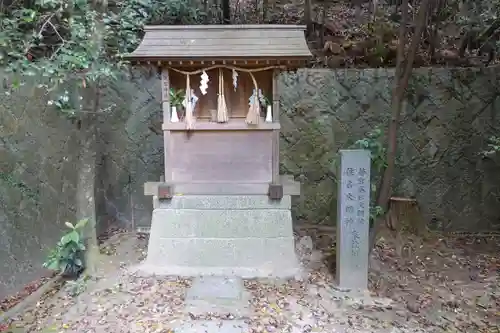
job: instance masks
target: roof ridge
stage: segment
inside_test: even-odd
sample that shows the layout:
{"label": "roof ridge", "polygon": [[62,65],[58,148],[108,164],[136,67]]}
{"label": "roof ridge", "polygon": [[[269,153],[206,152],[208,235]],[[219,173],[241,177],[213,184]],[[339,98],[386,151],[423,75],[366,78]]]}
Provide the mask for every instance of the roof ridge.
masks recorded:
{"label": "roof ridge", "polygon": [[220,58],[226,59],[245,58],[287,59],[291,58],[300,59],[310,59],[312,56],[305,38],[305,26],[265,24],[259,25],[196,25],[162,26],[146,26],[145,36],[138,47],[132,53],[125,56],[130,59],[187,59]]}

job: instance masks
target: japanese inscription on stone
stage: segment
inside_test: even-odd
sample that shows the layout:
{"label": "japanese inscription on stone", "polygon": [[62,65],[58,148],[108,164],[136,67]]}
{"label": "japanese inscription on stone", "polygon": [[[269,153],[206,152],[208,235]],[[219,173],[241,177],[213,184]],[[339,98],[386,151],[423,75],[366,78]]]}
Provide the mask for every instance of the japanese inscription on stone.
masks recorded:
{"label": "japanese inscription on stone", "polygon": [[337,282],[340,287],[350,289],[367,289],[368,253],[369,212],[370,176],[370,153],[366,150],[340,150],[341,161],[339,173],[340,179],[338,186],[338,210],[337,233]]}

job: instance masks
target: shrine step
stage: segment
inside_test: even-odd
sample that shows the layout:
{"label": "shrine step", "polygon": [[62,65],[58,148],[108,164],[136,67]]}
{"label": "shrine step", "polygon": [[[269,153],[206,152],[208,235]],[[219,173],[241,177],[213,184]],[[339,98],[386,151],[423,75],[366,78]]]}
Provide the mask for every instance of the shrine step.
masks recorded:
{"label": "shrine step", "polygon": [[175,333],[245,333],[249,332],[249,326],[242,320],[198,320],[186,322],[179,326],[175,328]]}
{"label": "shrine step", "polygon": [[255,237],[260,238],[293,237],[292,220],[290,210],[282,209],[241,209],[237,210],[223,209],[213,209],[209,210],[197,209],[155,209],[153,212],[153,221],[163,221],[152,226],[151,233],[154,233],[155,238],[170,238],[174,239],[181,238],[251,238]]}
{"label": "shrine step", "polygon": [[[233,275],[251,278],[252,277],[283,276],[296,275],[297,262],[294,251],[294,241],[293,237],[271,239],[249,238],[210,239],[196,238],[154,238],[150,238],[146,264],[156,268],[159,274],[172,275],[204,275],[208,274]],[[172,270],[169,274],[167,266]],[[201,271],[198,273],[191,273],[197,270]]]}
{"label": "shrine step", "polygon": [[163,207],[154,209],[148,247],[148,254],[143,266],[145,270],[155,274],[188,276],[207,275],[233,275],[250,278],[255,277],[292,277],[299,272],[295,250],[289,197],[281,202],[270,202],[266,196],[186,196],[184,197],[174,197],[171,202],[165,201]]}
{"label": "shrine step", "polygon": [[234,210],[245,209],[284,209],[289,210],[291,207],[291,195],[284,195],[282,199],[278,201],[270,200],[267,195],[182,195],[178,195],[169,200],[158,200],[156,196],[153,197],[154,208],[181,209],[230,209]]}
{"label": "shrine step", "polygon": [[191,286],[188,290],[185,296],[185,300],[186,306],[184,312],[197,316],[214,315],[224,316],[231,315],[231,317],[241,319],[251,315],[249,301],[251,296],[244,286],[243,280],[239,278],[227,276],[208,276],[195,278]]}
{"label": "shrine step", "polygon": [[248,318],[251,314],[249,301],[250,297],[250,293],[246,291],[242,280],[239,278],[224,276],[215,276],[211,277],[199,277],[194,279],[192,284],[185,296],[186,307],[184,311],[194,316],[207,316],[212,317],[223,316],[228,319],[229,315],[233,320],[220,320],[216,319],[208,320],[197,320],[184,322],[174,328],[175,332],[182,333],[197,333],[201,332],[214,333],[246,333],[250,331],[248,326],[243,319]]}

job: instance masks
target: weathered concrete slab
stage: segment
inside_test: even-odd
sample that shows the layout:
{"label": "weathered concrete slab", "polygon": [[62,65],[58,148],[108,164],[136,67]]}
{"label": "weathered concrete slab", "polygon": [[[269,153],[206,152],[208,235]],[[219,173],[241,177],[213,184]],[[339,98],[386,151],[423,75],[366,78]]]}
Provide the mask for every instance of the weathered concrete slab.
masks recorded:
{"label": "weathered concrete slab", "polygon": [[208,275],[235,275],[248,278],[273,276],[278,277],[292,277],[299,272],[299,265],[295,253],[293,237],[261,238],[198,238],[194,237],[188,238],[157,238],[152,230],[149,244],[148,253],[145,264],[156,268],[157,274],[164,274],[170,270],[166,275],[185,275],[189,276]]}
{"label": "weathered concrete slab", "polygon": [[226,299],[241,300],[244,289],[243,281],[241,278],[220,276],[205,276],[196,278],[193,283],[186,296],[186,300],[213,299]]}
{"label": "weathered concrete slab", "polygon": [[244,321],[236,320],[213,320],[211,321],[197,321],[187,322],[181,325],[175,329],[175,333],[245,333],[250,332],[248,325]]}
{"label": "weathered concrete slab", "polygon": [[292,221],[290,210],[280,209],[239,209],[235,210],[225,209],[211,209],[207,210],[199,209],[155,209],[153,212],[153,219],[162,221],[161,228],[153,227],[152,232],[155,232],[155,237],[166,238],[218,238],[222,239],[229,238],[266,238],[291,237]]}
{"label": "weathered concrete slab", "polygon": [[186,307],[185,311],[196,315],[200,315],[208,313],[225,314],[231,314],[237,317],[249,316],[249,293],[245,290],[242,279],[235,277],[213,276],[197,277],[186,294]]}
{"label": "weathered concrete slab", "polygon": [[278,278],[285,279],[292,278],[303,281],[305,272],[298,267],[290,267],[285,269],[281,269],[270,265],[259,267],[243,267],[239,266],[235,267],[223,266],[212,267],[202,266],[187,266],[171,265],[158,267],[158,266],[148,264],[146,261],[134,267],[130,270],[139,276],[180,276],[185,277],[223,275],[234,276],[251,279],[252,278]]}
{"label": "weathered concrete slab", "polygon": [[199,209],[208,210],[213,209],[217,210],[224,209],[228,209],[235,210],[242,209],[246,210],[251,209],[280,209],[289,210],[291,207],[291,195],[284,195],[281,201],[271,201],[267,195],[219,195],[215,196],[193,195],[178,195],[180,196],[175,196],[170,200],[163,200],[159,201],[156,196],[153,196],[154,201],[157,201],[155,208],[186,209]]}
{"label": "weathered concrete slab", "polygon": [[262,277],[295,277],[300,271],[295,252],[291,213],[289,209],[289,197],[282,202],[282,206],[270,201],[264,196],[186,196],[184,197],[174,197],[170,203],[164,203],[176,208],[158,208],[154,210],[148,248],[148,254],[142,269],[152,274],[165,275],[197,276],[204,275],[234,275],[247,278]]}

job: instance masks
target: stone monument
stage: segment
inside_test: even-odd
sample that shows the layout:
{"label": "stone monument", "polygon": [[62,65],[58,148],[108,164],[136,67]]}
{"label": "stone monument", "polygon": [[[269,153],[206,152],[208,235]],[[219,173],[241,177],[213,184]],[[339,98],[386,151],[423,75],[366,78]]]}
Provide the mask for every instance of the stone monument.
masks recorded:
{"label": "stone monument", "polygon": [[367,289],[368,279],[369,228],[370,190],[370,171],[371,159],[369,150],[340,150],[340,181],[338,187],[338,199],[337,237],[336,282],[340,289],[356,291],[363,291]]}

